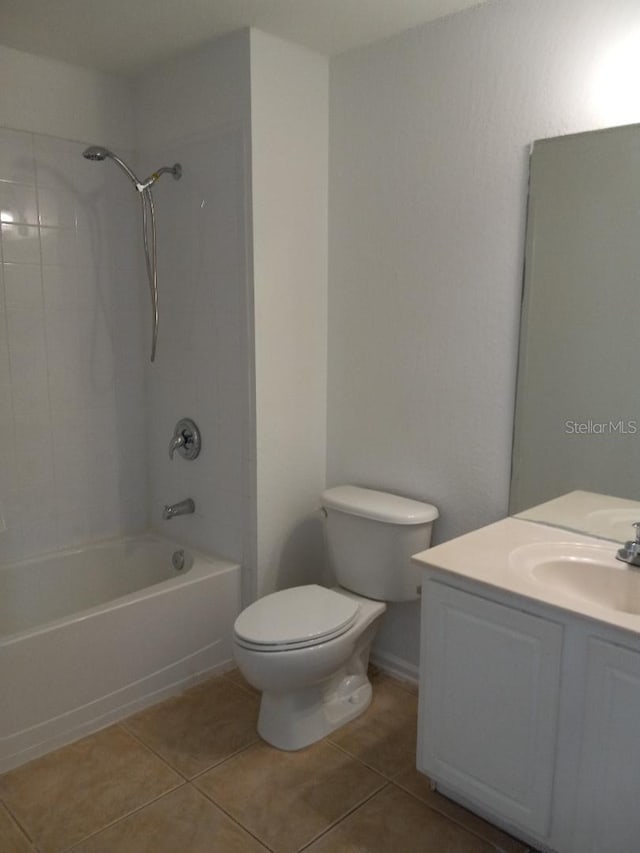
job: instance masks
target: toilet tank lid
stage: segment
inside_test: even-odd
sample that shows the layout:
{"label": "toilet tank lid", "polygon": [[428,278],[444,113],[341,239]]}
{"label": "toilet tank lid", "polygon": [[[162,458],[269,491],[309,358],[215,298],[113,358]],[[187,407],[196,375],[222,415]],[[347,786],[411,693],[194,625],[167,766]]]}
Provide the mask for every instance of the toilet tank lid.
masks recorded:
{"label": "toilet tank lid", "polygon": [[351,485],[344,485],[326,489],[322,495],[322,503],[325,508],[332,509],[369,519],[389,523],[405,525],[417,525],[431,522],[439,517],[438,509],[430,504],[392,494]]}

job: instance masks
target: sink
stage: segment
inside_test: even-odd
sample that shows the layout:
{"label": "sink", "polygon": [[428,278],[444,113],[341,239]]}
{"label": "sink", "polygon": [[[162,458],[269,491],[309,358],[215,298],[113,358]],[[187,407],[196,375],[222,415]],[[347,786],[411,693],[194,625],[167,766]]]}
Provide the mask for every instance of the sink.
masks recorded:
{"label": "sink", "polygon": [[537,584],[608,609],[640,616],[640,569],[631,568],[615,558],[616,547],[559,542],[555,543],[534,543],[520,546],[511,551],[509,557],[510,569],[524,575]]}

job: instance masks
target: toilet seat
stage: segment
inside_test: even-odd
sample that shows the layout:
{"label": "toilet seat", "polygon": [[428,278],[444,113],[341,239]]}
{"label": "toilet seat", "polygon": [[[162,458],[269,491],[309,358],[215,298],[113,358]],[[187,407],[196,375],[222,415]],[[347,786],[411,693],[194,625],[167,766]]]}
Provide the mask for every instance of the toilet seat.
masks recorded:
{"label": "toilet seat", "polygon": [[239,615],[234,626],[235,639],[242,647],[266,652],[296,649],[320,644],[340,636],[352,627],[358,617],[360,606],[356,600],[329,589],[315,585],[306,585],[279,591],[256,601]]}

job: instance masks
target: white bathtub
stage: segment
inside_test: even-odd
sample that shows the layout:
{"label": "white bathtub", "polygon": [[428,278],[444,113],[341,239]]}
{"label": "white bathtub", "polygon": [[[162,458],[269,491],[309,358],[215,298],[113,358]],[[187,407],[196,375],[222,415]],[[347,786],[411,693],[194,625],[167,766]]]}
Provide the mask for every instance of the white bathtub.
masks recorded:
{"label": "white bathtub", "polygon": [[93,546],[0,566],[0,773],[113,722],[232,665],[232,624],[240,609],[240,566],[184,547],[185,568],[176,571],[171,557],[181,546],[150,534],[136,538],[102,543]]}

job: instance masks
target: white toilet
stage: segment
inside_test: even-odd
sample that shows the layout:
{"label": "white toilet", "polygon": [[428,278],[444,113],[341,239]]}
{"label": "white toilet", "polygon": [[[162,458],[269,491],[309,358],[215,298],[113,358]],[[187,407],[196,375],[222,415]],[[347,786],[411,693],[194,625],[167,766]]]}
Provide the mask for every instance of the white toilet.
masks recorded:
{"label": "white toilet", "polygon": [[234,626],[234,654],[238,667],[251,685],[263,692],[257,729],[263,739],[279,749],[296,750],[311,744],[362,713],[371,702],[372,690],[367,674],[370,649],[387,602],[416,600],[420,581],[420,569],[410,561],[410,556],[429,547],[433,522],[438,516],[438,510],[429,504],[373,490],[348,485],[327,489],[321,497],[326,516],[326,538],[330,563],[340,587],[332,589],[311,585],[289,588],[267,596],[250,605],[238,617]]}

